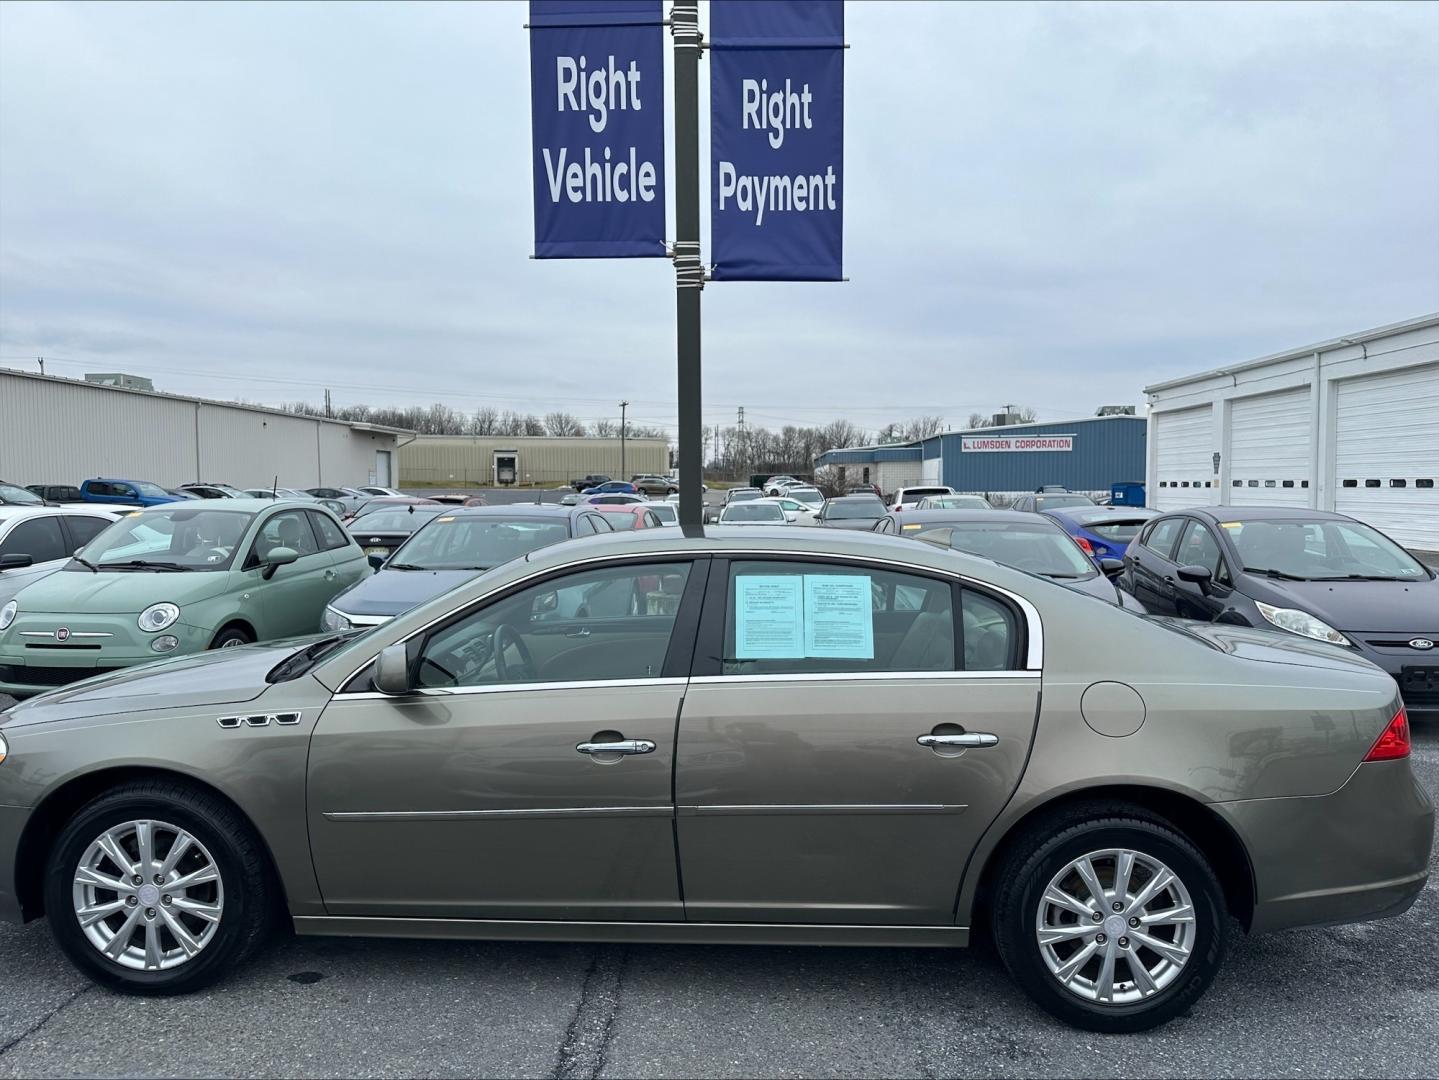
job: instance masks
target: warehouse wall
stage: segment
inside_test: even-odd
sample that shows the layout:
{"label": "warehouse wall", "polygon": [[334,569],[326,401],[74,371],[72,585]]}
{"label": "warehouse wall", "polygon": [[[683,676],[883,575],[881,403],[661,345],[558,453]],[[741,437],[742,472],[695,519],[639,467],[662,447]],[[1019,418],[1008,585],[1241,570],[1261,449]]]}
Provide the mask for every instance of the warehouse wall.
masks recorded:
{"label": "warehouse wall", "polygon": [[269,485],[277,474],[282,486],[350,485],[366,483],[374,467],[376,449],[394,449],[398,440],[394,435],[356,430],[345,424],[150,393],[129,391],[64,379],[0,371],[0,477],[15,483],[74,483],[101,475],[148,480],[167,486],[196,481],[226,482],[241,487]]}
{"label": "warehouse wall", "polygon": [[397,456],[400,485],[488,486],[494,483],[493,462],[495,450],[517,452],[519,481],[553,487],[590,473],[604,473],[621,480],[638,473],[667,473],[669,469],[669,445],[664,439],[626,439],[622,470],[619,439],[593,438],[422,436],[401,448]]}
{"label": "warehouse wall", "polygon": [[[1074,492],[1108,491],[1112,483],[1142,480],[1145,474],[1146,419],[1138,417],[1121,416],[1001,427],[938,436],[944,483],[961,492],[1032,492],[1043,485],[1061,485]],[[1075,436],[1071,451],[966,452],[961,449],[962,436],[1035,436],[1071,434]],[[926,456],[933,456],[926,443]]]}

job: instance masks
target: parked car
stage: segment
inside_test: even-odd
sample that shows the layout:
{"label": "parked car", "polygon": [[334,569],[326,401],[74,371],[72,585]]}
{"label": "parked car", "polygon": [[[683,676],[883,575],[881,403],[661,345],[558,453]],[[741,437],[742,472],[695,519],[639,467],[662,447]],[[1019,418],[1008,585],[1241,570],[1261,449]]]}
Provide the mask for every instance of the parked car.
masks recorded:
{"label": "parked car", "polygon": [[643,475],[632,481],[636,489],[642,494],[649,496],[658,496],[662,498],[673,492],[678,492],[678,486],[676,482],[667,477],[652,475]]}
{"label": "parked car", "polygon": [[1055,523],[1042,517],[1013,511],[987,510],[917,510],[899,517],[890,514],[875,531],[920,539],[986,558],[1043,577],[1075,590],[1141,614],[1144,610],[1133,597],[1117,587],[1113,579],[1123,570],[1123,564],[1114,558],[1097,561],[1085,555],[1071,537]]}
{"label": "parked car", "polygon": [[370,631],[281,642],[115,674],[11,708],[0,723],[0,914],[13,921],[47,914],[58,948],[93,982],[145,995],[192,991],[238,972],[280,912],[302,933],[803,944],[964,945],[986,932],[1013,978],[1041,1007],[1067,1023],[1102,1032],[1146,1030],[1191,1010],[1215,978],[1235,922],[1252,933],[1397,916],[1426,889],[1434,810],[1411,766],[1408,726],[1392,680],[1359,658],[1316,642],[1237,627],[1137,618],[1006,566],[923,543],[801,529],[690,535],[664,529],[551,546],[504,564]]}
{"label": "parked car", "polygon": [[729,504],[722,509],[717,522],[723,525],[739,524],[748,525],[787,525],[788,521],[785,514],[777,502],[767,499],[742,501]]}
{"label": "parked car", "polygon": [[44,504],[44,499],[26,488],[0,480],[0,506],[40,506]]}
{"label": "parked car", "polygon": [[883,493],[878,484],[861,484],[851,484],[846,489],[845,494],[849,495],[866,494],[872,494],[879,498],[883,499]]}
{"label": "parked car", "polygon": [[428,498],[404,496],[393,497],[387,496],[372,496],[351,511],[342,519],[346,525],[375,513],[390,509],[409,507],[418,507],[440,509],[444,505]]}
{"label": "parked car", "polygon": [[1071,493],[1038,493],[1019,496],[1010,506],[1010,510],[1021,512],[1042,512],[1048,510],[1070,507],[1091,507],[1096,504],[1087,496]]}
{"label": "parked car", "polygon": [[828,528],[869,531],[874,529],[877,523],[888,515],[886,508],[879,498],[871,495],[849,495],[829,500],[823,505],[817,517],[816,524]]}
{"label": "parked car", "polygon": [[377,496],[404,497],[405,493],[389,487],[372,485],[359,487],[357,490],[365,494]]}
{"label": "parked car", "polygon": [[[467,507],[488,505],[487,499],[482,494],[473,494],[460,493],[456,494],[438,494],[427,496],[431,501],[445,505]],[[572,493],[574,499],[578,501],[578,495]]]}
{"label": "parked car", "polygon": [[[83,501],[80,489],[74,485],[55,485],[34,484],[26,485],[26,489],[39,497],[43,501],[51,503],[74,503]],[[3,495],[0,495],[0,502],[4,502]]]}
{"label": "parked car", "polygon": [[1344,653],[1365,658],[1393,676],[1411,713],[1439,711],[1439,577],[1400,546],[1372,527],[1343,515],[1308,509],[1253,506],[1209,506],[1159,516],[1147,524],[1125,554],[1123,585],[1153,614],[1277,630],[1326,643]]}
{"label": "parked car", "polygon": [[649,503],[649,508],[659,520],[662,526],[679,526],[677,503],[668,500]]}
{"label": "parked car", "polygon": [[181,496],[174,495],[157,485],[149,482],[108,478],[96,478],[81,482],[80,488],[83,501],[142,507],[161,505],[180,500]]}
{"label": "parked car", "polygon": [[982,496],[955,494],[951,495],[932,495],[921,498],[914,509],[920,510],[993,509],[992,505]]}
{"label": "parked car", "polygon": [[648,502],[642,495],[615,492],[612,493],[584,494],[580,500],[580,504],[599,506],[603,505],[618,506],[641,504]]}
{"label": "parked car", "polygon": [[776,497],[782,494],[786,485],[801,483],[797,479],[786,474],[769,477],[763,484],[763,491],[767,497]]}
{"label": "parked car", "polygon": [[273,487],[269,488],[258,488],[244,489],[242,496],[253,498],[276,500],[281,499],[309,502],[317,501],[316,497],[298,489],[283,487]]}
{"label": "parked car", "polygon": [[577,493],[600,486],[611,481],[611,477],[605,474],[588,474],[580,479],[572,480],[570,486],[574,488]]}
{"label": "parked car", "polygon": [[791,497],[784,496],[780,497],[770,497],[760,500],[755,500],[753,504],[772,504],[779,507],[787,522],[791,524],[812,525],[816,523],[818,515],[818,508],[813,508],[805,503]]}
{"label": "parked car", "polygon": [[321,629],[331,631],[378,625],[467,581],[504,562],[573,537],[611,531],[607,519],[589,509],[569,511],[547,505],[517,504],[505,506],[447,510],[429,519],[395,550],[376,572],[336,595],[325,609]]}
{"label": "parked car", "polygon": [[0,605],[6,604],[24,588],[60,569],[71,559],[72,553],[83,547],[119,517],[119,513],[98,507],[26,506],[0,506]]}
{"label": "parked car", "polygon": [[559,504],[565,506],[572,506],[577,504],[583,499],[579,492],[572,492],[560,497]]}
{"label": "parked car", "polygon": [[603,513],[606,521],[610,524],[612,531],[630,531],[642,529],[663,527],[663,522],[650,504],[641,502],[632,504],[623,504],[591,503],[592,509]]}
{"label": "parked car", "polygon": [[321,487],[303,489],[304,493],[317,499],[334,501],[343,504],[347,513],[351,513],[362,505],[372,500],[374,496],[352,488],[330,487]]}
{"label": "parked car", "polygon": [[345,527],[361,546],[371,565],[377,568],[414,533],[436,516],[451,510],[440,504],[411,504],[383,507],[344,522]]}
{"label": "parked car", "polygon": [[1158,512],[1139,507],[1107,506],[1083,507],[1048,508],[1042,512],[1070,534],[1090,557],[1123,559],[1129,544],[1147,522],[1158,516]]}
{"label": "parked car", "polygon": [[631,482],[611,480],[583,489],[581,493],[586,496],[609,494],[621,494],[640,495],[639,489]]}
{"label": "parked car", "polygon": [[179,490],[200,499],[248,499],[252,497],[240,489],[235,488],[227,484],[208,484],[194,483],[179,485]]}
{"label": "parked car", "polygon": [[825,497],[820,490],[809,484],[798,484],[788,486],[784,492],[782,497],[802,502],[813,511],[818,511],[825,501]]}
{"label": "parked car", "polygon": [[891,513],[898,513],[917,508],[920,501],[925,497],[956,494],[951,487],[940,485],[926,485],[928,486],[903,487],[896,490],[887,502]]}
{"label": "parked car", "polygon": [[90,541],[63,569],[28,586],[0,609],[0,692],[21,698],[101,673],[174,656],[314,631],[331,596],[370,571],[361,553],[329,512],[311,505],[225,499],[174,503],[125,514]]}
{"label": "parked car", "polygon": [[191,492],[175,488],[164,488],[165,493],[171,495],[177,500],[194,500],[200,497]]}

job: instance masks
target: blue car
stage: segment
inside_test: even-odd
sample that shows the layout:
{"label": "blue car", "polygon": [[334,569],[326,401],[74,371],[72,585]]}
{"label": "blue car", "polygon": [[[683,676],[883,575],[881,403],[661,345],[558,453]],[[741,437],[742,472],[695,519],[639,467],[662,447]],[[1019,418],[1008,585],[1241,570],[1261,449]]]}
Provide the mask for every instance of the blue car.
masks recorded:
{"label": "blue car", "polygon": [[1101,559],[1122,559],[1130,542],[1139,532],[1147,521],[1159,515],[1157,511],[1140,507],[1112,506],[1069,506],[1040,511],[1053,520],[1071,536],[1085,552],[1097,561]]}
{"label": "blue car", "polygon": [[182,501],[182,497],[174,495],[154,483],[144,481],[104,478],[85,480],[80,486],[82,501],[143,507]]}
{"label": "blue car", "polygon": [[625,494],[640,495],[639,490],[634,483],[613,480],[583,490],[581,494],[585,496],[600,494]]}

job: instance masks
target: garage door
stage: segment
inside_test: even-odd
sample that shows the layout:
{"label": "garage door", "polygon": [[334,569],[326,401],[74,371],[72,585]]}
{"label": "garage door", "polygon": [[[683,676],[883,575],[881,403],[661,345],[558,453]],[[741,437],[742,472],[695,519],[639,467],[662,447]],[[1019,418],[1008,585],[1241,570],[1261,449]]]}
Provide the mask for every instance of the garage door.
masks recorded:
{"label": "garage door", "polygon": [[1365,521],[1409,547],[1431,551],[1439,550],[1439,459],[1439,363],[1336,383],[1335,470],[1335,509]]}
{"label": "garage door", "polygon": [[1168,510],[1206,504],[1213,501],[1212,482],[1213,478],[1212,409],[1208,405],[1198,408],[1154,415],[1153,427],[1156,447],[1156,474],[1151,483],[1148,501],[1155,509]]}
{"label": "garage door", "polygon": [[1225,501],[1232,504],[1257,504],[1305,507],[1310,505],[1313,427],[1310,390],[1306,385],[1298,389],[1237,400],[1232,403],[1229,487]]}

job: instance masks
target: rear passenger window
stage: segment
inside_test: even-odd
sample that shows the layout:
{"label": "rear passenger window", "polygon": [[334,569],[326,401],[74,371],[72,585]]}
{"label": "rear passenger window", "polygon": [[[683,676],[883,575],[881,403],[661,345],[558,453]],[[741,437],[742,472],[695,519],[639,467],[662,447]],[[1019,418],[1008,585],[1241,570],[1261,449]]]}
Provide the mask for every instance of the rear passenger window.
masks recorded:
{"label": "rear passenger window", "polygon": [[350,540],[339,526],[325,514],[312,512],[308,511],[322,550],[334,550],[350,546]]}
{"label": "rear passenger window", "polygon": [[962,595],[963,643],[964,671],[993,671],[1010,670],[1018,667],[1017,656],[1020,636],[1014,614],[1008,606],[997,600],[967,588]]}
{"label": "rear passenger window", "polygon": [[1151,527],[1143,542],[1143,545],[1168,560],[1173,549],[1178,535],[1186,519],[1182,518],[1170,518],[1161,520]]}
{"label": "rear passenger window", "polygon": [[722,674],[836,674],[866,672],[953,671],[956,667],[952,586],[946,581],[884,570],[793,561],[757,562],[738,562],[732,566],[728,590]]}

